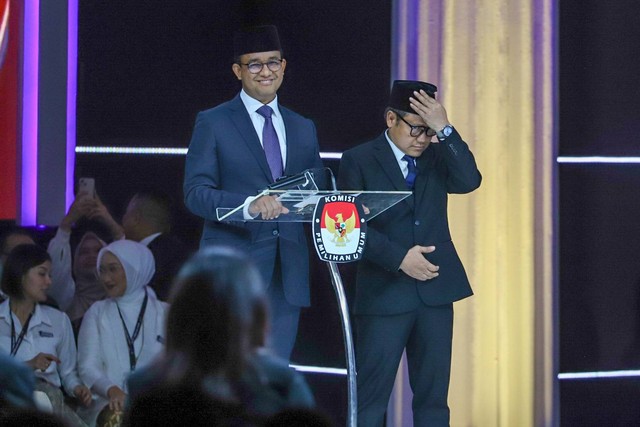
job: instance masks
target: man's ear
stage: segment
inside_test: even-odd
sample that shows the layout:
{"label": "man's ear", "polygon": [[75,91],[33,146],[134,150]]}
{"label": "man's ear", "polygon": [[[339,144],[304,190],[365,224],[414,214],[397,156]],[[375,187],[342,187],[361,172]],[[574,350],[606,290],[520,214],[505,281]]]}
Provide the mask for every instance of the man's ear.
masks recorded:
{"label": "man's ear", "polygon": [[232,70],[238,80],[241,80],[241,67],[239,64],[235,63],[233,64],[232,65]]}
{"label": "man's ear", "polygon": [[395,125],[398,120],[397,115],[398,114],[394,112],[390,110],[386,112],[386,118],[385,116],[387,127],[390,128],[394,125]]}

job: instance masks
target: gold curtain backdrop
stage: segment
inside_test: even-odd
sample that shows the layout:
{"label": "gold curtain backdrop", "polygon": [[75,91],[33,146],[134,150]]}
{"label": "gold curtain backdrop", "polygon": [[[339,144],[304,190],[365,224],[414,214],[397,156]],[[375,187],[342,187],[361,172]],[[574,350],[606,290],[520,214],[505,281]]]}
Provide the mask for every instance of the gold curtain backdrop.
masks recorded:
{"label": "gold curtain backdrop", "polygon": [[[548,0],[394,0],[394,78],[425,80],[439,86],[439,99],[447,110],[450,120],[471,147],[483,176],[482,186],[470,195],[450,195],[449,214],[453,238],[474,288],[475,296],[455,304],[454,348],[450,396],[451,426],[545,426],[553,424],[555,381],[553,325],[553,178],[555,161],[554,140],[554,37],[554,1]],[[407,405],[399,401],[410,399],[407,382],[400,375],[394,396],[396,409],[404,406],[405,413],[391,411],[393,425],[407,425]]]}

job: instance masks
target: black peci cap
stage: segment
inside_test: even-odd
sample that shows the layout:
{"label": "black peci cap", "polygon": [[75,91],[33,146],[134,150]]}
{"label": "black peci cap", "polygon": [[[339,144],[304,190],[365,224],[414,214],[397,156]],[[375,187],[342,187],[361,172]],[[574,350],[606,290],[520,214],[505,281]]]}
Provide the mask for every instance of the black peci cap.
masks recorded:
{"label": "black peci cap", "polygon": [[274,51],[278,51],[282,52],[277,28],[273,25],[265,25],[246,28],[236,31],[234,35],[234,57],[236,58],[244,54],[250,53]]}
{"label": "black peci cap", "polygon": [[388,106],[393,109],[410,113],[414,113],[414,110],[410,106],[409,98],[414,96],[412,92],[416,91],[423,90],[434,99],[438,88],[434,85],[426,82],[407,80],[394,80]]}

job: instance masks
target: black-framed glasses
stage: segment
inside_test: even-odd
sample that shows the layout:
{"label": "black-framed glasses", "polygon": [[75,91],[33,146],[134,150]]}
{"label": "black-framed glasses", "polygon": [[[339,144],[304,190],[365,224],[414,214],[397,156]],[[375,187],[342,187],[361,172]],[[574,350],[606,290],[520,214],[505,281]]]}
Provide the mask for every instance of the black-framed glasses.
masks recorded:
{"label": "black-framed glasses", "polygon": [[413,125],[405,120],[399,113],[396,113],[396,116],[399,118],[404,122],[410,127],[410,136],[414,137],[418,137],[424,133],[429,137],[432,137],[437,134],[434,130],[426,126],[419,126]]}
{"label": "black-framed glasses", "polygon": [[270,71],[275,72],[280,70],[282,66],[282,59],[272,59],[263,63],[259,62],[241,63],[239,64],[247,67],[250,73],[255,74],[260,73],[265,65]]}

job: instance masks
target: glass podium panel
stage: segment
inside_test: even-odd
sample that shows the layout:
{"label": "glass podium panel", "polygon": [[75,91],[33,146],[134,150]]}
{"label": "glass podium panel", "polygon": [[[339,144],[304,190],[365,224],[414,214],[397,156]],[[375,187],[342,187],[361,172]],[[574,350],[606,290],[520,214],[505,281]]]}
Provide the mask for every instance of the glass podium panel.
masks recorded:
{"label": "glass podium panel", "polygon": [[357,201],[363,205],[365,213],[365,220],[368,221],[411,195],[411,191],[395,191],[391,192],[373,191],[328,191],[288,189],[290,190],[265,190],[258,196],[271,195],[278,197],[282,204],[289,209],[289,213],[280,215],[276,220],[263,220],[259,217],[252,219],[244,219],[243,205],[232,208],[217,208],[216,213],[219,221],[266,221],[289,222],[311,222],[316,204],[321,199],[327,197],[336,202],[345,196],[355,196]]}

